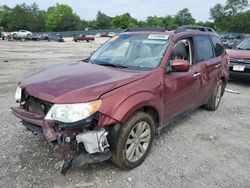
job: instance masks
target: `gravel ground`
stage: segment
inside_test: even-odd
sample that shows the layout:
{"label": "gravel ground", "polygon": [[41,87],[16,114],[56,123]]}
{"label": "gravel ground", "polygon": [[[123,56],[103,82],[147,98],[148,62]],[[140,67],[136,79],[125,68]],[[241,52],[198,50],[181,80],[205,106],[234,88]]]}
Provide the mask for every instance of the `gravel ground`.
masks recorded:
{"label": "gravel ground", "polygon": [[20,120],[13,116],[9,110],[14,104],[14,94],[19,80],[23,77],[50,65],[77,60],[87,56],[107,39],[98,39],[94,42],[88,43],[83,42],[79,43],[72,42],[70,38],[64,43],[50,42],[16,42],[0,41],[0,124],[0,187],[6,188],[15,187],[40,187],[44,188],[49,187],[56,188],[63,187],[67,188],[82,187],[154,187],[250,187],[250,85],[250,81],[229,81],[228,88],[239,91],[240,94],[225,93],[219,108],[216,112],[209,112],[201,108],[187,115],[163,131],[161,136],[155,139],[152,149],[148,157],[142,165],[132,171],[122,171],[110,162],[85,166],[75,170],[71,170],[66,176],[62,176],[59,170],[63,160],[48,144],[29,132],[21,125]]}

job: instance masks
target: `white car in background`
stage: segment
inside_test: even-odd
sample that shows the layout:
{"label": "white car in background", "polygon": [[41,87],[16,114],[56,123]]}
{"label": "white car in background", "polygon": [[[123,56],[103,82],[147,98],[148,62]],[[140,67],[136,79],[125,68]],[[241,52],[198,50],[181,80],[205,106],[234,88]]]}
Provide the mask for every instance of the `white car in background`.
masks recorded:
{"label": "white car in background", "polygon": [[112,37],[116,35],[116,33],[114,32],[109,32],[108,35],[108,37]]}
{"label": "white car in background", "polygon": [[15,38],[28,38],[32,36],[33,35],[32,32],[25,30],[21,30],[19,31],[15,31],[10,34]]}

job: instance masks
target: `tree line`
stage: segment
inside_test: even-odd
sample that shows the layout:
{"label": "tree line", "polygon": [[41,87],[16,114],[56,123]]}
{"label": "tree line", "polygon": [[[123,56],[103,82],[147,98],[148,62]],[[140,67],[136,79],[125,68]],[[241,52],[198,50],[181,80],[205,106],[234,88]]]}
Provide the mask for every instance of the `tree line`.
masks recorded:
{"label": "tree line", "polygon": [[57,4],[48,8],[47,10],[41,10],[36,3],[30,5],[24,4],[26,3],[19,4],[12,8],[5,5],[0,6],[0,27],[3,27],[5,31],[10,31],[24,29],[36,32],[37,31],[66,31],[83,30],[87,28],[92,29],[124,29],[132,27],[164,27],[168,29],[175,29],[183,25],[202,25],[214,28],[218,31],[250,33],[250,10],[246,11],[242,11],[248,6],[248,0],[227,0],[226,5],[217,4],[210,9],[211,21],[201,22],[196,22],[189,10],[190,9],[185,8],[177,12],[176,15],[167,15],[164,17],[152,16],[148,16],[145,21],[138,20],[127,13],[111,17],[100,11],[98,11],[95,19],[90,21],[81,19],[73,10],[69,5],[63,4]]}

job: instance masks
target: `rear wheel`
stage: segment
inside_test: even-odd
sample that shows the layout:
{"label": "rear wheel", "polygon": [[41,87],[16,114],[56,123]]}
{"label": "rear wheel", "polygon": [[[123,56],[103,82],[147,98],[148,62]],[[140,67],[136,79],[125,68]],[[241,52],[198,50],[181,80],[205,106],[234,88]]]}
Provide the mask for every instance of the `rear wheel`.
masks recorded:
{"label": "rear wheel", "polygon": [[122,126],[119,132],[117,143],[115,145],[115,149],[112,159],[115,164],[124,169],[132,169],[140,165],[145,159],[152,145],[155,129],[155,125],[152,117],[148,114],[144,112],[138,112],[130,117]]}
{"label": "rear wheel", "polygon": [[215,111],[218,107],[220,103],[222,95],[223,95],[223,82],[224,81],[220,80],[217,85],[211,97],[208,102],[204,107],[208,110]]}

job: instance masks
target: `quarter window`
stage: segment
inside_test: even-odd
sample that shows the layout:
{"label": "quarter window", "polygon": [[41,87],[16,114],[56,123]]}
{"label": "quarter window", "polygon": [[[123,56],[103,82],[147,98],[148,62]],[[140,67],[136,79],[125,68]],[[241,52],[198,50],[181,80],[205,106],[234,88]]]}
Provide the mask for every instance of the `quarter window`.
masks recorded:
{"label": "quarter window", "polygon": [[196,37],[195,38],[196,54],[196,61],[197,63],[208,60],[214,57],[213,52],[210,40],[207,36],[198,36]]}
{"label": "quarter window", "polygon": [[224,52],[224,48],[222,43],[221,42],[221,41],[218,37],[214,36],[211,37],[214,47],[215,51],[215,55],[218,57]]}

